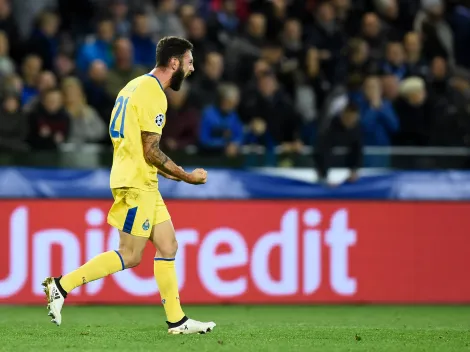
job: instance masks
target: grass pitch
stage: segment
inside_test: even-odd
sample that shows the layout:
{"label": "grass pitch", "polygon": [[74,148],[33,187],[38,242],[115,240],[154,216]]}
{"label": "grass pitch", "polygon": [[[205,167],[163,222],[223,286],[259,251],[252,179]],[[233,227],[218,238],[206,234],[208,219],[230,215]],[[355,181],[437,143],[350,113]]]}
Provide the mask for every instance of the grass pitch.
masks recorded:
{"label": "grass pitch", "polygon": [[395,306],[219,306],[187,306],[185,310],[188,315],[200,320],[213,320],[218,324],[213,333],[202,335],[167,335],[162,306],[88,306],[80,307],[68,306],[64,308],[62,327],[57,327],[50,323],[45,307],[16,307],[0,306],[0,351],[162,351],[198,351],[288,352],[293,351],[403,351],[407,352],[422,351],[470,351],[470,306],[411,306],[407,307]]}

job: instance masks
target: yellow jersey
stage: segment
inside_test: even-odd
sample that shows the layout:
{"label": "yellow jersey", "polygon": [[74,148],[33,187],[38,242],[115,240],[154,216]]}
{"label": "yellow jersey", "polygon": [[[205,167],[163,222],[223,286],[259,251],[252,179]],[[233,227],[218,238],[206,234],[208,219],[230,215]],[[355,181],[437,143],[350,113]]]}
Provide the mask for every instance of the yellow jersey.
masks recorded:
{"label": "yellow jersey", "polygon": [[166,121],[167,101],[163,88],[157,78],[152,75],[147,74],[130,81],[119,93],[112,112],[109,129],[114,149],[112,166],[110,178],[110,188],[130,187],[145,190],[158,190],[157,168],[147,163],[144,158],[141,131],[152,132],[161,134]]}

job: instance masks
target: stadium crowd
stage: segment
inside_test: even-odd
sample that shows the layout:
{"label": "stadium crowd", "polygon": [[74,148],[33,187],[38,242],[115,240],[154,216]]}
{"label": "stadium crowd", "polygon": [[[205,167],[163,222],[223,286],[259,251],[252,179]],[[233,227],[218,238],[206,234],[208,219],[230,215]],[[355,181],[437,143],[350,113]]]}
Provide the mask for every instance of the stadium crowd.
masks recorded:
{"label": "stadium crowd", "polygon": [[[357,151],[364,146],[469,146],[470,140],[470,1],[414,0],[139,0],[16,0],[0,0],[0,89],[2,104],[0,119],[0,146],[11,150],[54,149],[64,142],[109,144],[108,124],[116,95],[129,80],[147,72],[154,66],[157,40],[168,35],[184,36],[194,43],[195,72],[178,92],[168,91],[168,109],[163,141],[167,150],[177,150],[196,145],[200,153],[224,153],[229,156],[237,155],[242,145],[258,145],[296,153],[305,145],[316,146],[320,152],[317,163],[327,165],[331,146],[346,145]],[[351,164],[360,163],[360,154],[351,152]]]}

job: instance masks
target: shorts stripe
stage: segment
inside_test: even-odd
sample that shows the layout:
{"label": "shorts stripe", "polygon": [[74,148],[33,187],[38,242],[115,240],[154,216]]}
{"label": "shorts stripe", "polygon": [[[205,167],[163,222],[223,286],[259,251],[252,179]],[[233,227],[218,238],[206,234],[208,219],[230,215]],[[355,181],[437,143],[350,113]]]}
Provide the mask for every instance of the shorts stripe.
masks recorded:
{"label": "shorts stripe", "polygon": [[131,233],[135,219],[138,207],[135,207],[128,210],[126,218],[124,223],[123,232],[130,234],[132,234]]}

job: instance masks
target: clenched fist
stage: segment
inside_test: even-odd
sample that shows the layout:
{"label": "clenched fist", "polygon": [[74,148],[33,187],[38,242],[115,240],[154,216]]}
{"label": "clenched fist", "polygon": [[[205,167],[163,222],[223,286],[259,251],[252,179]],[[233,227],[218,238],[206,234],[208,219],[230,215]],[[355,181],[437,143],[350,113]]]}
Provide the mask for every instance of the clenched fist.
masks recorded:
{"label": "clenched fist", "polygon": [[190,175],[190,179],[188,183],[196,185],[201,184],[205,184],[207,180],[207,171],[203,169],[199,168],[192,171],[192,173]]}

